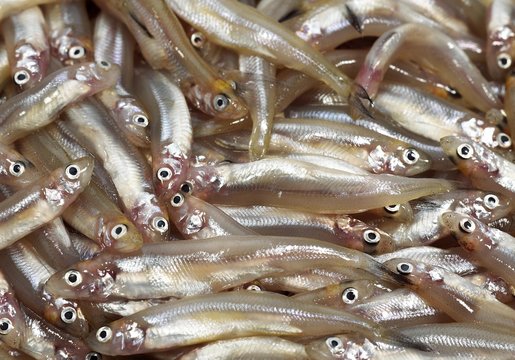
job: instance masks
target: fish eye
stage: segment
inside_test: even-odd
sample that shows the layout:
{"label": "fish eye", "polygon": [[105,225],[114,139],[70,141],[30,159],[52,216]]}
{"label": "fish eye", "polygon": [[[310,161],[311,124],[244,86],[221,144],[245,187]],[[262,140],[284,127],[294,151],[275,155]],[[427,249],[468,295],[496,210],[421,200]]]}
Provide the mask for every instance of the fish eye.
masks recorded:
{"label": "fish eye", "polygon": [[73,180],[79,178],[80,174],[80,170],[78,166],[73,164],[68,166],[67,166],[65,170],[65,175],[68,179]]}
{"label": "fish eye", "polygon": [[12,323],[10,319],[6,318],[1,318],[0,321],[0,334],[2,335],[6,335],[10,333],[13,329],[14,328]]}
{"label": "fish eye", "polygon": [[460,229],[464,232],[468,233],[472,233],[475,230],[476,226],[474,222],[467,218],[464,218],[460,220],[459,225]]}
{"label": "fish eye", "polygon": [[228,106],[230,102],[229,98],[224,94],[219,94],[215,96],[213,100],[213,106],[216,111],[221,111],[225,110]]}
{"label": "fish eye", "polygon": [[497,57],[497,62],[498,66],[502,69],[506,69],[510,68],[511,64],[512,64],[512,60],[510,55],[506,53],[500,53]]}
{"label": "fish eye", "polygon": [[105,60],[102,60],[98,62],[99,66],[105,70],[109,70],[111,67],[111,63]]}
{"label": "fish eye", "polygon": [[69,324],[74,323],[77,318],[77,314],[76,310],[72,307],[64,307],[61,312],[60,317],[63,322]]}
{"label": "fish eye", "polygon": [[124,224],[119,224],[115,226],[114,226],[111,231],[111,235],[114,239],[118,239],[120,238],[126,234],[128,230],[128,227]]}
{"label": "fish eye", "polygon": [[148,118],[144,115],[141,114],[137,114],[132,117],[132,122],[136,125],[142,127],[147,127],[149,123],[149,122]]}
{"label": "fish eye", "polygon": [[180,188],[181,192],[185,193],[187,194],[192,192],[193,190],[193,184],[191,182],[187,181],[183,183]]}
{"label": "fish eye", "polygon": [[20,161],[16,161],[12,163],[11,162],[9,169],[10,174],[17,177],[21,176],[25,171],[26,169],[25,165],[21,162]]}
{"label": "fish eye", "polygon": [[174,207],[181,207],[184,202],[184,197],[182,194],[178,193],[174,195],[171,200],[171,205]]}
{"label": "fish eye", "polygon": [[65,273],[64,278],[65,282],[69,285],[73,287],[78,286],[82,281],[82,276],[78,271],[74,270],[70,270]]}
{"label": "fish eye", "polygon": [[201,48],[204,44],[205,39],[204,35],[200,32],[196,32],[192,34],[190,38],[192,45],[197,48]]}
{"label": "fish eye", "polygon": [[410,263],[399,263],[397,266],[397,270],[400,274],[407,275],[413,272],[413,265]]}
{"label": "fish eye", "polygon": [[85,360],[102,360],[102,358],[101,354],[95,352],[91,352],[86,355]]}
{"label": "fish eye", "polygon": [[105,343],[111,339],[112,337],[112,330],[108,326],[104,326],[104,327],[99,328],[96,333],[96,338],[99,342],[104,343]]}
{"label": "fish eye", "polygon": [[507,148],[511,147],[512,143],[511,137],[508,135],[504,133],[499,133],[496,138],[499,145],[499,146],[503,148]]}
{"label": "fish eye", "polygon": [[159,232],[163,233],[167,231],[168,229],[168,222],[165,218],[161,217],[156,217],[152,220],[152,224],[153,228]]}
{"label": "fish eye", "polygon": [[14,82],[18,85],[23,85],[29,82],[31,76],[30,75],[28,71],[24,70],[18,70],[14,75]]}
{"label": "fish eye", "polygon": [[157,170],[157,178],[161,181],[166,181],[170,180],[172,176],[172,172],[169,168],[163,167]]}
{"label": "fish eye", "polygon": [[398,212],[400,209],[400,204],[395,204],[393,205],[389,205],[384,207],[384,209],[388,212],[393,214]]}
{"label": "fish eye", "polygon": [[377,231],[373,230],[365,230],[363,234],[365,242],[366,242],[369,244],[375,245],[379,243],[381,237],[379,233]]}
{"label": "fish eye", "polygon": [[344,303],[349,304],[353,304],[358,298],[359,293],[358,290],[352,287],[349,287],[344,290],[342,294],[342,299]]}
{"label": "fish eye", "polygon": [[474,152],[473,147],[469,144],[465,143],[458,146],[456,151],[458,156],[463,159],[470,159],[472,156]]}
{"label": "fish eye", "polygon": [[342,340],[336,337],[331,337],[326,339],[326,345],[332,350],[341,348],[343,345]]}
{"label": "fish eye", "polygon": [[261,287],[257,286],[259,285],[252,284],[248,286],[244,289],[248,291],[253,291],[258,292],[262,291]]}
{"label": "fish eye", "polygon": [[86,52],[84,48],[85,47],[80,46],[76,45],[78,46],[73,46],[69,49],[68,54],[68,56],[72,59],[79,59],[85,56]]}
{"label": "fish eye", "polygon": [[406,149],[403,153],[403,160],[406,164],[411,165],[416,164],[420,157],[419,152],[414,149]]}
{"label": "fish eye", "polygon": [[492,194],[487,194],[483,199],[484,204],[487,208],[492,209],[497,208],[495,207],[499,206],[500,201],[498,197],[496,195]]}

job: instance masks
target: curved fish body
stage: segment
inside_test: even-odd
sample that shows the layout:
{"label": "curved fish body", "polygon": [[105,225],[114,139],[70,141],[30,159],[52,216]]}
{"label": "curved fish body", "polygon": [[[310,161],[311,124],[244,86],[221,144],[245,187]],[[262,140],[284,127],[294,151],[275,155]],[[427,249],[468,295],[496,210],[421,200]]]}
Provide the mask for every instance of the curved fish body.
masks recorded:
{"label": "curved fish body", "polygon": [[39,82],[46,76],[50,61],[50,46],[47,39],[46,23],[40,8],[36,6],[11,16],[2,23],[2,30],[8,53],[11,72],[14,82],[23,89],[27,89],[33,86]]}
{"label": "curved fish body", "polygon": [[355,331],[376,338],[382,334],[387,342],[389,336],[395,343],[409,342],[409,337],[396,338],[396,334],[357,316],[342,311],[321,306],[303,303],[279,294],[244,291],[205,295],[156,306],[114,322],[91,333],[87,340],[89,345],[101,353],[113,355],[126,355],[154,351],[167,350],[182,346],[239,337],[266,335],[296,337],[332,334],[336,332]]}
{"label": "curved fish body", "polygon": [[[321,268],[327,267],[360,268],[386,281],[395,282],[395,278],[370,256],[358,251],[307,238],[252,236],[224,236],[203,240],[176,241],[169,243],[144,245],[138,252],[122,255],[103,253],[89,261],[80,262],[54,275],[46,284],[46,289],[49,293],[71,299],[86,299],[100,301],[107,299],[141,299],[171,297],[181,297],[217,292],[232,288],[266,276],[303,271],[308,267]],[[78,274],[76,283],[71,283],[67,277],[71,274]]]}
{"label": "curved fish body", "polygon": [[245,52],[253,55],[262,56],[274,63],[298,70],[325,83],[344,98],[348,98],[351,90],[351,80],[326,59],[321,54],[295,35],[294,33],[272,19],[264,15],[258,10],[240,3],[228,0],[213,2],[204,0],[193,2],[185,2],[177,0],[167,0],[166,2],[171,9],[187,22],[204,33],[208,39],[220,45]]}
{"label": "curved fish body", "polygon": [[60,215],[77,197],[89,183],[93,169],[93,160],[89,158],[82,158],[73,162],[66,167],[56,169],[46,177],[40,179],[19,191],[0,203],[0,248],[5,248]]}
{"label": "curved fish body", "polygon": [[3,19],[11,15],[38,5],[40,5],[59,2],[56,0],[6,0],[1,2],[0,7],[0,19]]}
{"label": "curved fish body", "polygon": [[82,0],[76,1],[63,1],[53,4],[44,6],[45,17],[48,25],[51,50],[53,56],[57,58],[63,65],[67,66],[86,61],[91,61],[93,57],[92,37],[90,23],[86,7],[86,2]]}
{"label": "curved fish body", "polygon": [[251,205],[262,205],[304,210],[320,213],[353,213],[382,207],[395,203],[402,203],[416,198],[450,190],[454,185],[446,180],[434,179],[418,179],[401,177],[390,175],[361,175],[349,174],[290,159],[270,158],[244,164],[230,164],[211,167],[207,166],[194,168],[190,173],[190,181],[193,185],[194,195],[218,204],[246,206]]}
{"label": "curved fish body", "polygon": [[475,285],[468,280],[437,266],[432,266],[405,259],[393,259],[385,262],[385,266],[403,276],[407,285],[429,304],[444,312],[450,317],[459,322],[480,323],[504,327],[513,331],[515,327],[515,310],[497,300],[490,292]]}
{"label": "curved fish body", "polygon": [[468,177],[471,183],[478,188],[488,191],[498,192],[506,196],[511,199],[514,199],[515,193],[515,165],[510,161],[499,154],[472,140],[465,137],[455,136],[449,136],[441,139],[441,144],[442,148],[456,165],[461,172]]}
{"label": "curved fish body", "polygon": [[125,214],[134,224],[146,241],[157,241],[165,239],[168,229],[168,218],[165,209],[155,195],[150,167],[137,148],[131,145],[124,137],[120,137],[116,126],[105,111],[92,101],[85,101],[67,109],[64,114],[65,121],[60,121],[58,125],[66,133],[70,134],[95,155],[109,174],[120,197]]}
{"label": "curved fish body", "polygon": [[217,341],[203,346],[189,352],[179,358],[179,360],[207,360],[215,358],[220,360],[243,359],[258,359],[281,360],[310,360],[306,352],[304,345],[277,337],[256,336],[254,337],[246,337],[234,339]]}
{"label": "curved fish body", "polygon": [[151,143],[153,178],[157,193],[168,201],[178,191],[186,179],[191,159],[191,150],[193,139],[191,119],[187,103],[180,89],[162,73],[152,70],[139,68],[136,72],[136,78],[139,86],[134,90],[149,110],[153,120],[151,126]]}
{"label": "curved fish body", "polygon": [[54,121],[56,117],[66,106],[83,99],[113,85],[117,80],[120,74],[118,67],[107,63],[85,63],[63,68],[51,74],[32,88],[27,91],[12,97],[0,106],[0,142],[9,144],[35,130],[43,127]]}
{"label": "curved fish body", "polygon": [[488,68],[488,72],[491,78],[498,81],[502,81],[513,67],[515,59],[515,23],[514,19],[515,13],[515,7],[512,1],[508,0],[493,0],[490,4],[488,11],[487,22],[487,26],[486,59]]}
{"label": "curved fish body", "polygon": [[486,80],[468,57],[451,38],[438,30],[419,24],[405,24],[383,34],[374,44],[367,56],[356,79],[356,83],[364,88],[371,98],[375,98],[379,90],[379,86],[390,63],[399,57],[403,56],[421,65],[430,67],[442,78],[449,79],[450,85],[458,91],[468,101],[481,111],[487,111],[493,108],[500,108],[501,104]]}
{"label": "curved fish body", "polygon": [[489,227],[473,218],[466,215],[454,212],[446,212],[441,215],[440,220],[443,225],[447,227],[453,236],[457,238],[458,242],[467,252],[476,261],[493,273],[500,276],[511,285],[515,287],[515,238],[507,233],[497,229]]}
{"label": "curved fish body", "polygon": [[238,207],[234,206],[221,206],[220,209],[241,225],[262,235],[277,236],[303,236],[325,241],[348,248],[355,249],[370,254],[377,254],[388,253],[394,250],[394,243],[388,234],[375,227],[370,226],[363,222],[346,215],[330,215],[318,214],[295,210],[263,206]]}

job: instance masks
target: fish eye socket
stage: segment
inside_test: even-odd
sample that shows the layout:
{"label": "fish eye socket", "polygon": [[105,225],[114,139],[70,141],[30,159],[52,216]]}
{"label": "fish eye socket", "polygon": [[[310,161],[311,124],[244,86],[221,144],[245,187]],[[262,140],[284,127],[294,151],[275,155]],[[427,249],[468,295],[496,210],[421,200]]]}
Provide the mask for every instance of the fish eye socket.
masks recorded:
{"label": "fish eye socket", "polygon": [[403,153],[403,160],[406,164],[411,165],[417,163],[420,157],[419,152],[414,149],[405,149]]}
{"label": "fish eye socket", "polygon": [[184,196],[181,194],[178,193],[174,195],[171,200],[171,205],[174,207],[181,207],[184,202]]}
{"label": "fish eye socket", "polygon": [[72,59],[79,59],[85,56],[86,52],[84,47],[80,46],[73,46],[69,49],[68,54],[68,56]]}
{"label": "fish eye socket", "polygon": [[64,323],[69,324],[74,323],[77,318],[77,314],[76,310],[72,307],[66,307],[64,308],[63,308],[60,315],[61,319]]}
{"label": "fish eye socket", "polygon": [[469,144],[465,143],[458,146],[456,151],[458,156],[463,159],[470,159],[472,156],[474,152],[473,147]]}
{"label": "fish eye socket", "polygon": [[359,293],[357,289],[350,287],[344,290],[342,294],[342,299],[344,303],[349,304],[353,304],[358,298]]}
{"label": "fish eye socket", "polygon": [[193,190],[193,184],[187,181],[183,183],[180,188],[181,192],[182,192],[187,194],[192,192]]}
{"label": "fish eye socket", "polygon": [[512,143],[511,137],[508,135],[504,133],[499,133],[496,138],[499,145],[499,146],[503,148],[507,148],[511,147]]}
{"label": "fish eye socket", "polygon": [[393,205],[389,205],[384,207],[384,209],[388,212],[393,214],[398,212],[400,209],[400,204],[395,204]]}
{"label": "fish eye socket", "polygon": [[475,223],[471,220],[467,218],[464,218],[460,220],[459,225],[460,229],[464,232],[468,233],[472,233],[474,231],[476,227]]}
{"label": "fish eye socket", "polygon": [[487,208],[492,209],[496,208],[495,207],[499,206],[500,201],[499,199],[496,195],[492,194],[487,194],[483,199],[484,204]]}
{"label": "fish eye socket", "polygon": [[108,326],[104,326],[104,327],[99,328],[96,333],[96,338],[99,342],[104,343],[105,343],[111,339],[112,337],[112,330]]}
{"label": "fish eye socket", "polygon": [[114,239],[118,239],[122,237],[127,233],[128,229],[128,227],[124,224],[117,224],[117,225],[113,227],[111,231],[111,235]]}
{"label": "fish eye socket", "polygon": [[512,60],[510,55],[506,53],[500,53],[497,57],[497,63],[500,68],[505,70],[506,69],[510,68],[512,64]]}
{"label": "fish eye socket", "polygon": [[168,222],[165,218],[161,217],[155,217],[152,221],[152,225],[154,229],[161,233],[163,233],[167,231],[168,229]]}
{"label": "fish eye socket", "polygon": [[407,275],[413,272],[413,265],[409,263],[399,263],[397,266],[397,270],[400,274]]}
{"label": "fish eye socket", "polygon": [[79,285],[82,281],[82,276],[78,271],[74,270],[70,270],[65,273],[64,278],[65,282],[70,286],[74,287]]}
{"label": "fish eye socket", "polygon": [[166,181],[170,180],[172,176],[172,171],[168,168],[164,167],[157,170],[157,178],[161,181]]}
{"label": "fish eye socket", "polygon": [[6,318],[1,318],[0,321],[0,334],[2,335],[6,335],[10,333],[13,329],[14,328],[12,323],[10,319]]}
{"label": "fish eye socket", "polygon": [[109,70],[111,67],[111,63],[107,61],[103,60],[102,60],[98,62],[99,66],[105,70]]}
{"label": "fish eye socket", "polygon": [[201,48],[204,44],[205,39],[203,34],[199,32],[196,32],[192,34],[190,39],[193,46],[197,48]]}
{"label": "fish eye socket", "polygon": [[262,291],[261,287],[257,286],[259,285],[252,284],[248,286],[244,289],[248,291],[253,291],[258,292]]}
{"label": "fish eye socket", "polygon": [[137,114],[133,116],[132,120],[135,125],[142,127],[147,127],[149,123],[149,122],[148,118],[144,115],[140,114]]}
{"label": "fish eye socket", "polygon": [[71,180],[75,180],[75,179],[79,178],[80,174],[80,170],[78,166],[76,165],[70,165],[66,167],[65,172],[66,177]]}
{"label": "fish eye socket", "polygon": [[85,360],[102,360],[102,358],[101,354],[95,352],[91,352],[86,355]]}
{"label": "fish eye socket", "polygon": [[24,70],[18,70],[14,75],[14,82],[18,85],[23,85],[30,81],[30,77],[31,77],[28,71]]}
{"label": "fish eye socket", "polygon": [[10,174],[17,177],[21,176],[25,171],[26,169],[25,165],[21,162],[19,161],[17,161],[10,164],[9,170]]}
{"label": "fish eye socket", "polygon": [[343,345],[342,340],[336,337],[331,337],[326,340],[326,345],[332,350],[341,348]]}
{"label": "fish eye socket", "polygon": [[377,231],[373,230],[365,230],[363,234],[365,242],[369,243],[367,244],[375,245],[379,243],[381,237],[379,233]]}
{"label": "fish eye socket", "polygon": [[220,95],[216,95],[213,100],[213,106],[216,111],[221,111],[225,110],[228,106],[230,102],[229,98],[226,95],[222,94],[218,94]]}

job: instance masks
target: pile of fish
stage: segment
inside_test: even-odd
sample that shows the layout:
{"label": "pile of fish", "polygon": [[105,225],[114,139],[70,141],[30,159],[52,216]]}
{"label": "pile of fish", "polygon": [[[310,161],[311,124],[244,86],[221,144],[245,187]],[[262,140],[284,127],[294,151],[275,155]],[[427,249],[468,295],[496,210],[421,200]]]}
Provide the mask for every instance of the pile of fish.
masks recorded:
{"label": "pile of fish", "polygon": [[260,0],[0,0],[1,34],[0,65],[0,359],[90,360],[111,359],[297,359],[515,359],[515,145],[510,136],[515,134],[515,2],[511,0]]}

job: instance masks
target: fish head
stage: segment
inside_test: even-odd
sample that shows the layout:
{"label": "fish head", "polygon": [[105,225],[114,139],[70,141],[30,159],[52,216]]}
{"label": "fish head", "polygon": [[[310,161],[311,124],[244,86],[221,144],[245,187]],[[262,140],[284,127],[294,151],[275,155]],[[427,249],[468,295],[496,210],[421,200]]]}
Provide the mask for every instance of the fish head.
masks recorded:
{"label": "fish head", "polygon": [[350,248],[358,250],[370,254],[380,254],[394,251],[395,249],[394,242],[390,235],[378,228],[372,227],[359,220],[345,216],[338,216],[335,222],[335,233],[342,243],[341,245]]}
{"label": "fish head", "polygon": [[106,247],[110,248],[117,252],[126,253],[138,250],[143,246],[143,238],[132,222],[129,221],[126,217],[121,214],[114,216],[107,221],[105,225],[105,230],[103,234],[102,244]]}
{"label": "fish head", "polygon": [[119,79],[121,75],[120,67],[105,60],[101,60],[96,62],[90,62],[79,64],[69,68],[69,78],[79,81],[80,84],[84,84],[90,88],[89,93],[92,94],[115,85]]}
{"label": "fish head", "polygon": [[479,252],[482,244],[486,242],[486,245],[491,246],[495,245],[487,234],[489,233],[487,226],[483,224],[479,221],[467,215],[451,211],[447,211],[440,215],[440,223],[445,226],[457,240],[461,247],[470,252]]}
{"label": "fish head", "polygon": [[157,194],[165,199],[169,199],[178,192],[186,179],[188,174],[189,164],[189,155],[184,153],[179,147],[174,144],[170,144],[164,148],[158,157],[153,158],[154,183]]}
{"label": "fish head", "polygon": [[491,222],[508,215],[511,211],[512,206],[510,198],[498,193],[493,192],[477,191],[472,190],[470,191],[463,191],[464,196],[460,198],[456,198],[456,205],[454,206],[454,210],[461,213],[466,214],[484,223]]}
{"label": "fish head", "polygon": [[2,276],[0,276],[0,340],[4,343],[13,348],[19,348],[26,327],[24,319],[24,314],[16,297],[6,279]]}
{"label": "fish head", "polygon": [[360,336],[356,334],[346,334],[342,335],[334,335],[309,342],[306,346],[306,351],[310,358],[323,359],[350,359],[367,358],[372,355],[376,345],[363,336]]}
{"label": "fish head", "polygon": [[425,264],[416,262],[415,260],[399,258],[394,258],[383,263],[384,266],[394,273],[400,275],[396,278],[402,282],[412,288],[417,288],[423,286],[428,270],[427,266]]}
{"label": "fish head", "polygon": [[461,136],[448,136],[441,138],[440,143],[442,148],[447,155],[463,174],[468,176],[472,175],[477,176],[483,175],[487,173],[498,173],[500,164],[499,165],[494,153],[480,144],[468,138]]}
{"label": "fish head", "polygon": [[82,311],[77,303],[73,301],[61,298],[53,298],[47,294],[43,294],[44,297],[50,300],[46,302],[46,305],[44,309],[44,318],[52,324],[62,329],[64,329],[70,334],[79,337],[85,337],[89,332],[89,325]]}
{"label": "fish head", "polygon": [[9,146],[0,144],[0,183],[4,185],[12,186],[16,188],[26,186],[32,182],[40,176],[35,168],[31,163],[15,150]]}
{"label": "fish head", "polygon": [[389,173],[391,174],[403,176],[413,176],[429,170],[431,166],[431,157],[422,151],[408,146],[399,145],[388,158],[386,165]]}
{"label": "fish head", "polygon": [[131,317],[127,317],[116,321],[92,331],[86,339],[86,343],[94,350],[107,355],[135,354],[143,352],[142,348],[146,342],[147,329],[145,325],[131,319]]}
{"label": "fish head", "polygon": [[209,216],[206,210],[206,206],[203,201],[188,194],[178,192],[172,197],[169,203],[169,215],[171,220],[179,231],[188,238],[193,236],[201,231],[207,226],[209,226]]}

